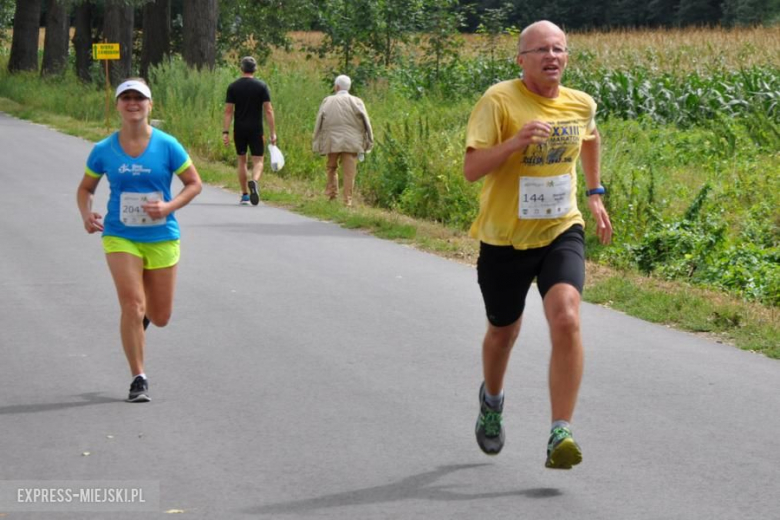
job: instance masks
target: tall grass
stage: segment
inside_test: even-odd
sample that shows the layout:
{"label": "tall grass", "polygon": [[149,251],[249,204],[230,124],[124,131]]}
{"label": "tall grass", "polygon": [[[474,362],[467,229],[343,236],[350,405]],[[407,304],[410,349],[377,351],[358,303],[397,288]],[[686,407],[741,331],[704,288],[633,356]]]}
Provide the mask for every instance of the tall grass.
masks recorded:
{"label": "tall grass", "polygon": [[7,97],[31,109],[40,109],[59,114],[66,114],[78,120],[89,121],[101,121],[105,116],[106,94],[104,90],[92,88],[85,88],[70,71],[61,77],[49,77],[42,79],[38,74],[30,72],[17,73],[12,75],[7,73],[7,56],[1,60],[2,70],[0,77],[0,96]]}

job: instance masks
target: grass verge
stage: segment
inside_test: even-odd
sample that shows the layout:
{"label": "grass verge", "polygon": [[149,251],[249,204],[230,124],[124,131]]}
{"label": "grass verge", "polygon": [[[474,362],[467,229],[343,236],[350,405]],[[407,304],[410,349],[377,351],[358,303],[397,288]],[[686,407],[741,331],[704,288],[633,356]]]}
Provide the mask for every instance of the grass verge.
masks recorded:
{"label": "grass verge", "polygon": [[[629,272],[618,272],[589,261],[584,300],[606,306],[641,319],[704,335],[716,341],[730,344],[780,360],[780,310],[740,300],[715,291],[709,291],[684,284],[664,281]],[[315,218],[335,222],[347,228],[363,230],[379,237],[391,240],[451,259],[473,265],[477,256],[477,244],[464,233],[430,222],[413,219],[392,212],[361,205],[351,208],[327,201],[322,193],[325,185],[294,179],[283,179],[267,170],[262,181],[264,202]],[[28,108],[5,98],[0,98],[0,111],[51,127],[62,132],[95,141],[105,136],[105,126]],[[204,183],[239,192],[234,168],[223,163],[204,160],[193,156]]]}

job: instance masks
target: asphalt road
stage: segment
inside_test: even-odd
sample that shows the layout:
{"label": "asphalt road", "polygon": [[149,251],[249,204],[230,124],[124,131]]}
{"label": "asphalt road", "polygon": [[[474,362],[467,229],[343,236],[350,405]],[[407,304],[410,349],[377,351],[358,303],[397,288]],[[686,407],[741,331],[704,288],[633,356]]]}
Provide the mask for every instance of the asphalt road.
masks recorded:
{"label": "asphalt road", "polygon": [[[184,234],[174,316],[168,327],[148,332],[147,366],[152,403],[125,404],[130,379],[118,336],[118,306],[98,236],[84,233],[74,199],[91,143],[0,114],[0,518],[14,519],[166,518],[181,511],[181,518],[485,519],[780,519],[780,363],[592,305],[582,305],[587,367],[573,429],[585,455],[583,464],[568,472],[543,468],[549,420],[546,378],[549,343],[537,291],[530,291],[525,324],[508,373],[505,414],[508,442],[499,457],[483,456],[474,440],[484,316],[474,268],[268,206],[239,207],[236,194],[212,187],[178,213]],[[136,484],[145,494],[145,503],[124,504],[24,501],[16,495],[22,482],[28,490],[87,483],[97,488]],[[95,208],[105,208],[106,182],[102,182]]]}

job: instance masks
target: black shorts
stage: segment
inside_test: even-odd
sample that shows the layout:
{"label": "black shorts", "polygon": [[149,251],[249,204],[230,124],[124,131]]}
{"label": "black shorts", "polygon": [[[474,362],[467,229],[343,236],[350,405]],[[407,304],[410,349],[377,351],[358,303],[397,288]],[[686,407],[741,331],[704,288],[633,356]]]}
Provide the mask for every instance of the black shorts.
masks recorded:
{"label": "black shorts", "polygon": [[532,282],[536,278],[539,291],[543,298],[551,287],[558,283],[565,283],[574,286],[581,294],[584,286],[585,276],[584,247],[584,231],[581,225],[576,224],[557,237],[552,243],[544,247],[525,250],[518,250],[510,246],[494,246],[480,242],[480,252],[477,264],[478,280],[484,301],[488,322],[497,327],[509,326],[523,314],[526,296]]}
{"label": "black shorts", "polygon": [[234,129],[234,141],[237,155],[241,156],[246,155],[248,148],[252,156],[258,156],[262,157],[264,154],[264,140],[262,132],[253,131],[249,131],[238,129]]}

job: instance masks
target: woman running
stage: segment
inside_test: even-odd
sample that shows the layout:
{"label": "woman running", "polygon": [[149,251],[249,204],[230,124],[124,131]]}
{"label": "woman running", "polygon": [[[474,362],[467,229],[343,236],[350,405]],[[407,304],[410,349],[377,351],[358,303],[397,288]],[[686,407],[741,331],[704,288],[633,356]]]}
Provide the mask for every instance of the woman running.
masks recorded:
{"label": "woman running", "polygon": [[[180,254],[180,229],[173,212],[186,205],[201,192],[202,186],[200,177],[188,154],[175,138],[150,125],[149,118],[152,107],[151,90],[143,79],[133,78],[120,83],[115,92],[116,106],[122,120],[121,129],[95,145],[87,161],[85,173],[77,192],[77,201],[86,231],[90,233],[101,232],[108,265],[115,284],[121,310],[120,329],[122,344],[133,377],[127,402],[150,402],[148,381],[144,369],[145,331],[149,323],[162,327],[168,323],[172,312],[176,270]],[[110,193],[105,220],[92,209],[93,197],[98,184],[104,175],[108,178]],[[174,173],[183,182],[183,188],[174,198],[170,192]]]}

